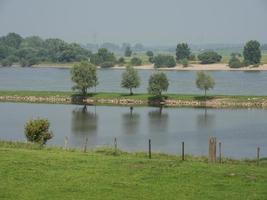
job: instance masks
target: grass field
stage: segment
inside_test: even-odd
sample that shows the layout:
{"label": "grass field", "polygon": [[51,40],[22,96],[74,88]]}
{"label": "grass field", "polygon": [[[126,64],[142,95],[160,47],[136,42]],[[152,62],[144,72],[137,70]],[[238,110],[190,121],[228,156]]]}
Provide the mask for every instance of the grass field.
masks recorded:
{"label": "grass field", "polygon": [[70,151],[66,151],[56,148],[50,148],[40,149],[37,145],[4,142],[0,142],[0,200],[57,199],[62,199],[66,200],[71,199],[117,199],[157,199],[162,200],[175,199],[219,199],[229,199],[234,200],[247,199],[254,200],[267,199],[267,164],[266,160],[262,160],[260,166],[256,166],[255,163],[238,161],[220,164],[210,164],[204,159],[190,158],[186,161],[181,161],[179,157],[164,155],[152,154],[152,160],[148,159],[145,153],[130,154],[120,152],[115,156],[113,150],[101,150],[84,153],[77,150]]}

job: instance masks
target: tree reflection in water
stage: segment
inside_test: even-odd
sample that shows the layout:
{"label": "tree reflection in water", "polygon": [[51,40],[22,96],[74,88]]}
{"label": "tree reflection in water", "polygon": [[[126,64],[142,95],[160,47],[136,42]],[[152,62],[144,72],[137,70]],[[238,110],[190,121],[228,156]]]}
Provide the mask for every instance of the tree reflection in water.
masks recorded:
{"label": "tree reflection in water", "polygon": [[149,118],[149,125],[152,132],[167,132],[168,124],[168,113],[163,113],[163,108],[162,106],[156,110],[152,111],[151,110],[148,114]]}
{"label": "tree reflection in water", "polygon": [[93,112],[88,111],[87,106],[85,105],[81,108],[77,108],[72,111],[72,130],[73,134],[80,136],[83,136],[96,135],[97,131],[97,125],[98,117],[96,113],[96,110]]}
{"label": "tree reflection in water", "polygon": [[140,114],[136,113],[133,113],[134,108],[132,107],[130,107],[130,112],[128,113],[126,113],[122,115],[123,119],[123,129],[125,130],[123,130],[125,134],[134,134],[138,132],[139,125],[140,121]]}
{"label": "tree reflection in water", "polygon": [[208,109],[206,108],[205,107],[204,114],[198,114],[197,117],[197,124],[198,128],[202,129],[206,129],[208,131],[212,131],[210,130],[213,126],[214,128],[215,120],[215,116],[216,118],[215,114],[210,114],[208,113]]}

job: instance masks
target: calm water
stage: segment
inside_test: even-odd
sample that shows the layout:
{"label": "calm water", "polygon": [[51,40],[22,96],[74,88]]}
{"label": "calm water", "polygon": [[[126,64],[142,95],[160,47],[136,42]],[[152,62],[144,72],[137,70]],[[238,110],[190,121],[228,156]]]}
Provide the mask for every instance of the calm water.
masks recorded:
{"label": "calm water", "polygon": [[[72,86],[72,82],[70,80],[70,74],[69,69],[43,68],[36,69],[36,68],[0,68],[0,90],[35,90],[58,91],[69,91]],[[216,81],[216,87],[209,93],[218,94],[228,94],[251,95],[267,95],[267,72],[236,72],[230,71],[226,72],[220,71],[210,72]],[[195,86],[195,82],[196,72],[192,71],[165,71],[170,81],[169,93],[174,93],[195,94],[200,92]],[[127,92],[127,90],[121,88],[120,85],[122,70],[107,69],[98,70],[99,81],[100,83],[97,87],[97,91],[114,92]],[[141,87],[136,90],[136,92],[146,92],[148,79],[153,70],[140,70],[139,72],[142,82]]]}
{"label": "calm water", "polygon": [[64,145],[64,137],[68,135],[70,146],[80,147],[85,137],[89,139],[89,145],[91,148],[103,145],[112,145],[114,137],[118,137],[118,146],[124,150],[131,151],[136,151],[147,150],[148,139],[152,138],[152,151],[161,152],[176,154],[180,152],[181,141],[185,141],[186,152],[195,155],[207,155],[208,149],[208,138],[215,135],[222,143],[224,155],[236,158],[255,157],[257,145],[261,147],[261,152],[262,156],[267,156],[267,110],[259,109],[210,109],[180,108],[165,108],[161,109],[152,107],[136,107],[131,111],[130,107],[102,106],[87,106],[85,110],[84,106],[70,105],[27,104],[21,103],[0,103],[0,139],[5,140],[18,140],[25,141],[24,133],[24,126],[25,122],[33,118],[40,117],[49,118],[55,137],[48,143],[51,145]]}

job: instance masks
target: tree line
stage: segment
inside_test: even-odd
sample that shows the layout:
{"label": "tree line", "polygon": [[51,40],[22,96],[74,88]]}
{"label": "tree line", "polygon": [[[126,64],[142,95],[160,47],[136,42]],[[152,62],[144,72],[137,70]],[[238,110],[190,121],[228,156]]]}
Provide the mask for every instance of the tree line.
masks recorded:
{"label": "tree line", "polygon": [[[82,61],[81,63],[75,64],[71,70],[71,79],[75,84],[71,89],[78,91],[82,96],[86,97],[88,93],[88,89],[98,86],[97,70],[96,66],[86,61]],[[152,95],[157,97],[162,98],[162,93],[167,91],[170,84],[168,78],[164,72],[156,72],[150,76],[148,83],[148,87],[147,89],[148,93]],[[122,74],[121,87],[129,89],[131,95],[133,95],[133,90],[139,87],[141,82],[140,77],[137,70],[131,66],[127,66],[125,71]],[[198,72],[196,79],[196,85],[198,89],[204,90],[205,98],[206,100],[206,92],[211,89],[215,86],[215,82],[213,78],[208,74],[204,72]]]}
{"label": "tree line", "polygon": [[[10,66],[15,63],[18,63],[22,66],[31,66],[42,62],[59,63],[79,62],[85,60],[97,66],[100,66],[104,68],[108,67],[112,67],[115,65],[123,66],[128,65],[135,66],[139,66],[143,64],[141,59],[133,54],[133,51],[129,44],[124,43],[124,58],[123,56],[116,58],[115,54],[106,48],[99,48],[97,52],[93,53],[87,49],[82,47],[76,43],[68,43],[60,39],[55,38],[43,39],[37,36],[32,36],[24,38],[18,34],[14,33],[10,33],[5,36],[0,37],[0,64],[3,66]],[[168,67],[175,67],[177,63],[187,67],[190,62],[194,62],[198,60],[201,64],[208,64],[217,63],[222,60],[222,56],[212,50],[203,51],[197,55],[194,54],[187,43],[181,43],[176,46],[176,51],[175,56],[170,54],[163,54],[161,53],[156,55],[151,51],[147,51],[146,54],[150,63],[154,65],[155,68]],[[261,49],[266,47],[265,45],[261,46],[259,42],[255,40],[251,40],[246,43],[242,53],[232,53],[228,65],[233,68],[243,67],[251,65],[258,66],[261,61]],[[134,49],[142,49],[140,45],[136,45]],[[126,58],[128,58],[131,57],[130,62],[126,64]]]}
{"label": "tree line", "polygon": [[43,39],[37,36],[32,36],[24,38],[18,34],[14,33],[10,33],[5,36],[0,37],[0,61],[2,66],[10,66],[15,63],[18,63],[22,66],[31,66],[37,64],[41,62],[48,62],[59,63],[74,62],[84,60],[88,60],[92,53],[86,49],[81,47],[78,43],[68,43],[60,39],[52,38],[43,40]]}

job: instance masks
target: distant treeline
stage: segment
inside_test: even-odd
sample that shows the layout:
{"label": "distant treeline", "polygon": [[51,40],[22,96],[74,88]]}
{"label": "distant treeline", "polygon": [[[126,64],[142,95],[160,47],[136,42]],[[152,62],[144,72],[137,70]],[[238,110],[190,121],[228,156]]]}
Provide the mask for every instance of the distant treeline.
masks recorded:
{"label": "distant treeline", "polygon": [[91,53],[88,49],[82,48],[79,44],[75,43],[68,43],[60,39],[50,38],[52,39],[43,39],[37,36],[32,36],[24,38],[18,34],[14,33],[10,33],[5,36],[0,37],[0,60],[2,65],[6,66],[10,66],[14,63],[18,63],[22,66],[29,66],[43,62],[72,62],[84,60],[90,58]]}
{"label": "distant treeline", "polygon": [[[16,33],[10,33],[5,36],[0,37],[0,66],[10,66],[15,63],[21,66],[31,66],[40,63],[63,63],[78,62],[86,60],[97,66],[106,67],[113,67],[114,65],[123,66],[129,66],[127,65],[138,66],[144,64],[154,64],[154,68],[167,67],[175,67],[177,63],[187,67],[189,64],[194,63],[209,64],[221,62],[222,56],[216,51],[220,50],[216,44],[212,46],[214,49],[203,49],[196,51],[189,45],[186,43],[181,43],[177,45],[174,52],[165,51],[158,51],[152,48],[144,47],[142,44],[138,43],[133,46],[128,43],[124,43],[120,46],[112,43],[105,43],[101,45],[92,44],[82,45],[75,43],[68,43],[60,39],[55,38],[43,39],[38,36],[23,37]],[[259,41],[249,41],[243,46],[232,46],[230,47],[232,53],[228,65],[235,68],[251,65],[256,65],[260,64],[261,58],[261,50],[267,50],[267,44],[260,45]],[[222,49],[228,46],[222,45]]]}

